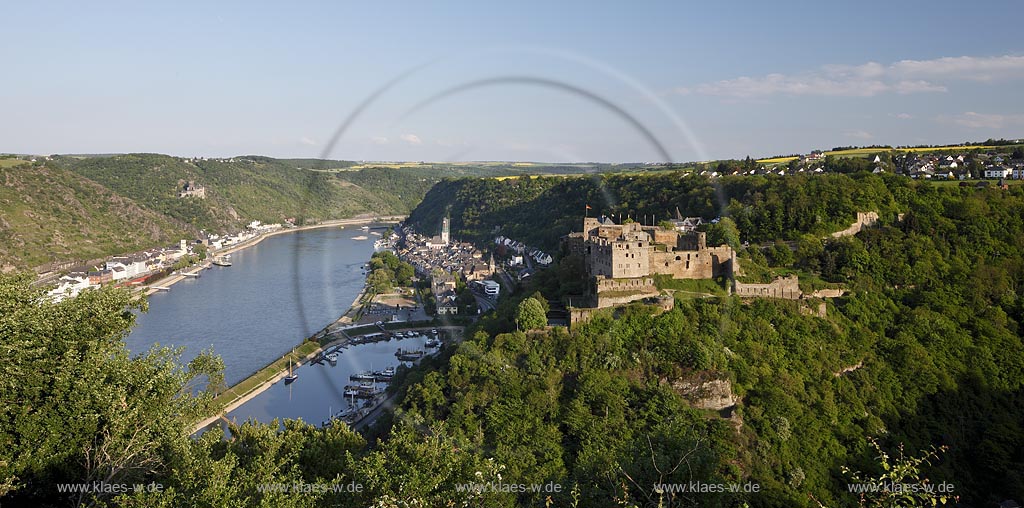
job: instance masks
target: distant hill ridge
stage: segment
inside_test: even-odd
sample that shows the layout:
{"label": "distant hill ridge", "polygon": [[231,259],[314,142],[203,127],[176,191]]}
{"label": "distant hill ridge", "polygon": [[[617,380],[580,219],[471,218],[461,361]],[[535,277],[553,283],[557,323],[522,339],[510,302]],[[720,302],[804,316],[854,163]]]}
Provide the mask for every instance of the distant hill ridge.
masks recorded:
{"label": "distant hill ridge", "polygon": [[[94,258],[139,250],[193,237],[202,229],[214,232],[239,230],[253,220],[272,223],[294,218],[299,223],[357,216],[361,214],[407,214],[445,173],[431,168],[409,169],[367,169],[339,172],[309,170],[316,167],[337,168],[347,164],[340,161],[284,160],[255,156],[220,159],[190,159],[157,154],[127,154],[108,156],[68,156],[40,157],[34,162],[6,158],[0,166],[0,251],[0,270],[23,269],[51,262]],[[187,182],[203,188],[203,197],[178,197]],[[449,174],[472,174],[472,170],[462,169]]]}

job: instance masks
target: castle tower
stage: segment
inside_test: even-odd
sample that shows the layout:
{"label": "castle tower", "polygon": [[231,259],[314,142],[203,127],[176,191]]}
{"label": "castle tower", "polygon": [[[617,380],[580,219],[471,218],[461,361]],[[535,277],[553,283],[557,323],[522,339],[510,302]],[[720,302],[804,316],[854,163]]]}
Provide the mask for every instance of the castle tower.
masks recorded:
{"label": "castle tower", "polygon": [[441,240],[443,245],[448,245],[450,242],[450,221],[448,216],[445,216],[442,221]]}

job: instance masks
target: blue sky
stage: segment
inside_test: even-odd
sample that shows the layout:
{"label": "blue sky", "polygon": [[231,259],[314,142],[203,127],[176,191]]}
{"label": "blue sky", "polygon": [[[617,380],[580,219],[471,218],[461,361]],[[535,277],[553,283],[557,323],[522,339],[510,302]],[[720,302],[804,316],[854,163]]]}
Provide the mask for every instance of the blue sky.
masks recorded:
{"label": "blue sky", "polygon": [[675,161],[797,153],[840,145],[945,143],[1000,137],[1024,138],[1024,40],[1018,28],[1024,12],[1021,2],[860,2],[837,6],[830,2],[643,2],[600,5],[596,2],[505,2],[389,3],[327,2],[176,2],[163,4],[134,2],[22,2],[0,8],[6,22],[0,56],[5,66],[0,104],[6,120],[0,124],[0,151],[22,153],[156,152],[187,156],[266,155],[284,157],[323,156],[332,133],[361,103],[401,75],[362,111],[327,155],[333,158],[363,160],[659,161],[659,148],[635,126],[642,125]]}

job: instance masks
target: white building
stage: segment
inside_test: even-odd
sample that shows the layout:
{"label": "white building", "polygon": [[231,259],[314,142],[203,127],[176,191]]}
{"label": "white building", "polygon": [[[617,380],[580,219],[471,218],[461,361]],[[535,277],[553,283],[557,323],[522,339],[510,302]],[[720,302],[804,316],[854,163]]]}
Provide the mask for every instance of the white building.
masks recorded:
{"label": "white building", "polygon": [[984,172],[984,177],[992,179],[1005,178],[1009,176],[1012,171],[1008,168],[997,166],[993,166],[985,169]]}
{"label": "white building", "polygon": [[438,302],[437,309],[437,315],[456,315],[458,312],[458,308],[454,301],[450,300],[446,298],[443,302]]}
{"label": "white building", "polygon": [[134,278],[149,271],[149,268],[145,259],[139,258],[115,257],[105,263],[105,269],[114,271],[115,279],[122,278]]}
{"label": "white building", "polygon": [[112,273],[113,280],[122,280],[128,277],[126,269],[122,266],[116,266],[113,268],[108,268]]}
{"label": "white building", "polygon": [[500,294],[500,284],[495,281],[491,280],[480,281],[480,283],[483,288],[485,294],[489,296],[496,297]]}
{"label": "white building", "polygon": [[60,301],[65,298],[69,297],[73,298],[86,289],[91,287],[88,276],[84,275],[74,276],[69,275],[61,278],[56,287],[47,293],[55,301]]}

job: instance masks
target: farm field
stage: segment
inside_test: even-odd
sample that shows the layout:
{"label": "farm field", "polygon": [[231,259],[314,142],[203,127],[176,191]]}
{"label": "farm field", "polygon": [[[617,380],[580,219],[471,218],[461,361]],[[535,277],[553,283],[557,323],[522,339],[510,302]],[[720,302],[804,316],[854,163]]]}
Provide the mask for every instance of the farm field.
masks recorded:
{"label": "farm field", "polygon": [[0,159],[0,168],[7,168],[12,167],[23,164],[27,164],[29,162],[24,160],[18,159]]}

